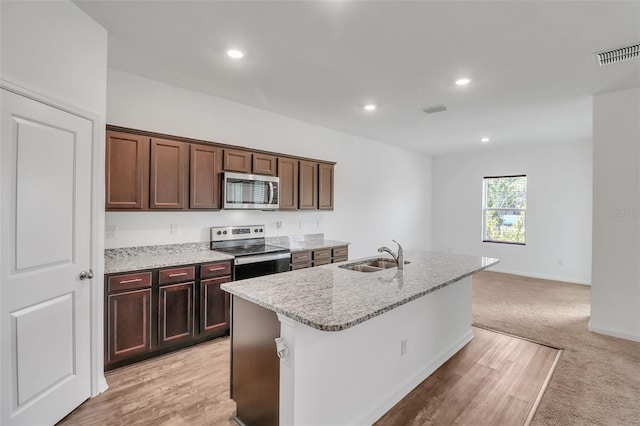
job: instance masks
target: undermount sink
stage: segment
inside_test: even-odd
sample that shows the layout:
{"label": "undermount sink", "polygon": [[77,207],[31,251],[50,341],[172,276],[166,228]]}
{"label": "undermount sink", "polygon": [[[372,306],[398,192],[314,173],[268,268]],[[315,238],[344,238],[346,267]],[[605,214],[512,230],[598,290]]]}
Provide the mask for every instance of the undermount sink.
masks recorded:
{"label": "undermount sink", "polygon": [[[383,258],[374,259],[347,264],[338,266],[341,268],[361,272],[376,272],[391,268],[397,267],[396,262],[392,259]],[[403,261],[405,265],[411,263],[407,261]]]}

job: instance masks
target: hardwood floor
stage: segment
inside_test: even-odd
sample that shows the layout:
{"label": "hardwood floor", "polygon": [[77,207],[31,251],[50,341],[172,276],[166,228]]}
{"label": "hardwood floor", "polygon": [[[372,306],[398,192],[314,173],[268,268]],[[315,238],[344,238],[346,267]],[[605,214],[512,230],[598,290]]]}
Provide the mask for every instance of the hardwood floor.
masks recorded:
{"label": "hardwood floor", "polygon": [[[409,394],[375,424],[380,425],[448,425],[452,424],[495,425],[525,425],[550,376],[560,351],[510,336],[474,327],[475,339]],[[110,387],[105,393],[87,401],[58,424],[63,426],[82,425],[234,425],[235,403],[229,399],[229,338],[223,338],[106,373],[106,377]]]}
{"label": "hardwood floor", "polygon": [[105,373],[109,389],[101,395],[87,401],[62,420],[59,425],[69,426],[76,425],[80,426],[97,425],[103,426],[128,425],[177,425],[238,425],[230,419],[235,413],[235,403],[229,397],[230,351],[230,338],[225,337]]}
{"label": "hardwood floor", "polygon": [[474,327],[475,339],[465,347],[397,404],[377,422],[376,426],[399,425],[522,425],[530,422],[562,351],[525,340],[483,329]]}

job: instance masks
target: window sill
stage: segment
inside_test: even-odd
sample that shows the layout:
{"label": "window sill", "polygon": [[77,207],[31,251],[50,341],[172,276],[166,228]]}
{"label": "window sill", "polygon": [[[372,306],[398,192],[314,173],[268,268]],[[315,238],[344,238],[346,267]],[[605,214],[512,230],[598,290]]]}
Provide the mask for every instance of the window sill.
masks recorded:
{"label": "window sill", "polygon": [[524,246],[527,244],[525,243],[514,242],[502,241],[488,240],[484,240],[481,242],[488,243],[496,243],[500,244],[517,245]]}

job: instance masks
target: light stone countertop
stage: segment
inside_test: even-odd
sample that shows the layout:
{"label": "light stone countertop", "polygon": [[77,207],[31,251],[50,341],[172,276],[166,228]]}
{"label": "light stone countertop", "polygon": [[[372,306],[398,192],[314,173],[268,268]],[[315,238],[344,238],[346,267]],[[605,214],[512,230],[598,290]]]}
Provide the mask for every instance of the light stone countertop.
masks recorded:
{"label": "light stone countertop", "polygon": [[105,274],[128,272],[165,267],[230,260],[232,260],[233,256],[220,252],[209,250],[209,243],[194,243],[156,246],[147,246],[112,249],[105,250]]}
{"label": "light stone countertop", "polygon": [[292,253],[297,252],[309,250],[314,250],[327,248],[331,248],[343,246],[347,246],[351,243],[340,241],[330,240],[322,239],[324,240],[310,241],[293,241],[286,243],[280,243],[275,245],[284,247],[289,249]]}
{"label": "light stone countertop", "polygon": [[220,287],[227,292],[314,328],[325,331],[340,331],[356,325],[498,263],[499,259],[413,250],[406,250],[404,258],[411,263],[404,266],[404,272],[393,268],[377,272],[367,273],[348,270],[337,266],[377,258],[377,256],[244,280],[224,284]]}

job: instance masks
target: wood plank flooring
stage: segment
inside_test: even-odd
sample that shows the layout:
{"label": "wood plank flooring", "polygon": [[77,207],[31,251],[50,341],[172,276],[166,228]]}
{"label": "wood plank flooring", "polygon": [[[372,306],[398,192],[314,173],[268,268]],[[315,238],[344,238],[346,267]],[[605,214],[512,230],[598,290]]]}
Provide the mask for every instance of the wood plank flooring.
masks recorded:
{"label": "wood plank flooring", "polygon": [[[550,375],[559,352],[555,349],[513,337],[474,327],[475,339],[409,394],[376,423],[380,426],[393,425],[451,425],[455,424],[492,425],[525,425]],[[87,401],[58,424],[62,426],[83,425],[178,425],[234,425],[235,403],[229,399],[229,338],[223,338],[106,373],[106,377],[110,387],[105,393]]]}
{"label": "wood plank flooring", "polygon": [[465,347],[397,404],[377,422],[376,426],[399,425],[523,425],[530,423],[541,394],[545,389],[561,350],[484,329],[474,327],[475,339]]}

